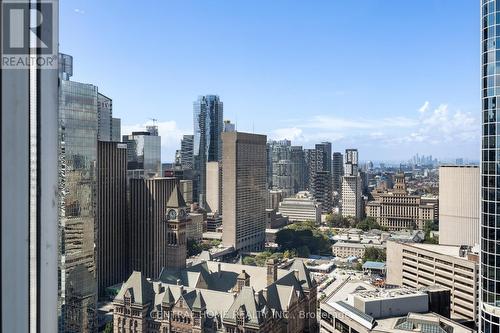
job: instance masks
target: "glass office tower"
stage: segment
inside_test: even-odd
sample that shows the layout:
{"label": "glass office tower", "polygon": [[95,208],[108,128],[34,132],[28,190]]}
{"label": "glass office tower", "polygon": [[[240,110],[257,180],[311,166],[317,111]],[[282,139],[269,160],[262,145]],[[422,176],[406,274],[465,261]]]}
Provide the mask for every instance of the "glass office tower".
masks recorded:
{"label": "glass office tower", "polygon": [[62,70],[59,95],[59,191],[60,195],[59,242],[60,275],[59,282],[60,332],[93,332],[96,328],[96,288],[94,244],[96,167],[98,127],[98,88],[93,85],[70,81],[72,62],[72,56],[60,55],[60,61]]}
{"label": "glass office tower", "polygon": [[161,176],[161,138],[158,134],[158,128],[155,126],[148,126],[146,131],[134,132],[130,135],[124,135],[122,141],[127,144],[128,175],[131,177],[140,178],[144,177],[149,178]]}
{"label": "glass office tower", "polygon": [[197,189],[196,198],[201,206],[203,207],[205,203],[206,191],[206,162],[222,161],[222,145],[221,134],[223,130],[223,104],[218,96],[214,95],[208,95],[206,96],[199,96],[197,100],[193,103],[194,139],[193,149],[194,163],[195,164]]}
{"label": "glass office tower", "polygon": [[481,184],[482,189],[481,200],[481,242],[480,293],[481,303],[480,332],[491,333],[499,333],[500,321],[500,149],[500,136],[497,132],[497,125],[500,130],[500,108],[497,104],[500,100],[500,0],[493,1],[481,0],[481,25],[482,29],[481,62],[482,89],[481,93],[482,101],[482,115]]}

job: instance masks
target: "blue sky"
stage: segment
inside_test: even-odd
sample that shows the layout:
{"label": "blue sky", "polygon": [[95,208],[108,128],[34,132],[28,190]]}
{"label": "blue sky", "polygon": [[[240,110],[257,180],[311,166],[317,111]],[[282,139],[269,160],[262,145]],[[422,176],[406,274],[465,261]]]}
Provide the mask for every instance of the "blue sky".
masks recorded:
{"label": "blue sky", "polygon": [[101,92],[113,98],[114,116],[122,118],[122,133],[138,129],[156,117],[162,137],[162,160],[171,161],[183,135],[192,133],[192,103],[199,94],[218,94],[224,102],[224,117],[237,123],[238,130],[267,134],[269,138],[289,138],[295,144],[311,147],[318,141],[332,141],[334,151],[342,151],[346,148],[359,148],[361,160],[406,160],[416,153],[432,154],[441,158],[462,157],[479,160],[480,114],[479,73],[479,3],[471,0],[327,0],[323,1],[265,0],[161,0],[153,1],[83,0],[60,0],[60,51],[74,55],[74,80],[97,84]]}

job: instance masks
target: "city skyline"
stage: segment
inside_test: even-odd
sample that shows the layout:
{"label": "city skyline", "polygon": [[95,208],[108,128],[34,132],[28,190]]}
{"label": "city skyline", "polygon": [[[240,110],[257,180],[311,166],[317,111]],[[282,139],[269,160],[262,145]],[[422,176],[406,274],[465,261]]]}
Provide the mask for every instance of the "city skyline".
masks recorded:
{"label": "city skyline", "polygon": [[[218,94],[225,104],[225,118],[235,122],[239,131],[265,134],[271,139],[288,139],[309,149],[317,142],[331,141],[333,152],[355,147],[366,160],[407,160],[413,154],[423,152],[445,159],[459,157],[478,160],[480,126],[477,81],[479,74],[477,32],[477,9],[471,1],[455,1],[451,7],[444,2],[406,3],[395,7],[386,2],[371,0],[354,12],[352,4],[319,2],[316,6],[278,2],[255,7],[242,3],[229,5],[214,3],[209,6],[201,2],[160,2],[133,10],[112,2],[76,1],[61,3],[61,50],[80,60],[77,80],[106,85],[105,95],[113,96],[114,114],[122,119],[122,135],[142,128],[156,118],[162,140],[162,162],[172,162],[183,134],[192,134],[192,103],[199,95]],[[135,61],[127,74],[147,83],[134,87],[136,94],[129,94],[131,83],[117,67],[128,65],[130,61]],[[163,22],[164,28],[153,28],[139,16],[147,17],[150,22]],[[101,49],[99,62],[88,52]],[[131,19],[140,20],[143,25],[127,25]],[[91,38],[95,29],[102,38]],[[442,15],[453,18],[443,24]],[[135,52],[135,42],[143,52]],[[366,37],[366,30],[377,38]],[[154,50],[148,47],[159,43]],[[106,47],[113,40],[113,48]],[[413,15],[404,15],[410,9]],[[406,29],[397,29],[403,23]]]}
{"label": "city skyline", "polygon": [[153,0],[135,5],[116,1],[74,0],[60,7],[60,0],[0,0],[0,68],[1,204],[2,218],[0,255],[1,275],[0,332],[121,333],[200,332],[237,333],[273,332],[400,333],[500,333],[500,129],[500,0],[462,0],[392,1],[386,0],[294,2],[287,0],[264,1]]}

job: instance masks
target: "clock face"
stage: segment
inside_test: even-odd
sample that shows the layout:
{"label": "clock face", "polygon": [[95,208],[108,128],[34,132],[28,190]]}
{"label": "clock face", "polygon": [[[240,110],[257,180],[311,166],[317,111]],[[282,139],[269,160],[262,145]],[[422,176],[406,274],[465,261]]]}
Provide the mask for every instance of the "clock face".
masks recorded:
{"label": "clock face", "polygon": [[186,215],[186,213],[182,208],[179,212],[179,216],[180,218],[184,218]]}
{"label": "clock face", "polygon": [[175,220],[177,217],[177,212],[173,209],[172,209],[168,212],[168,216],[167,216],[169,220]]}

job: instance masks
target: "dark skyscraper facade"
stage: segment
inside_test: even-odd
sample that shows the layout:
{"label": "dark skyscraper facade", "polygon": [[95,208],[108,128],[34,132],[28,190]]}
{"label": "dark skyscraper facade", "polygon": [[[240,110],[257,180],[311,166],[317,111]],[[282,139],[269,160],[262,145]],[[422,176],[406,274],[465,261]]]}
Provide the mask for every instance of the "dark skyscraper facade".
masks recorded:
{"label": "dark skyscraper facade", "polygon": [[340,194],[342,177],[344,173],[343,166],[344,160],[343,162],[343,157],[342,153],[338,152],[334,152],[332,158],[332,176],[333,186],[333,190]]}
{"label": "dark skyscraper facade", "polygon": [[498,133],[499,115],[500,109],[498,105],[500,101],[500,45],[498,41],[500,36],[498,31],[500,12],[500,1],[481,0],[481,20],[482,32],[481,58],[482,66],[481,70],[482,78],[482,118],[483,124],[482,128],[481,171],[481,235],[480,278],[481,284],[480,289],[480,332],[493,333],[500,333],[500,209],[500,185],[499,181],[500,171]]}
{"label": "dark skyscraper facade", "polygon": [[312,195],[322,206],[322,211],[326,213],[331,211],[333,201],[332,198],[332,172],[331,143],[326,142],[315,145],[315,149],[308,149],[304,150],[305,154],[305,161],[307,166],[308,188]]}
{"label": "dark skyscraper facade", "polygon": [[192,135],[184,135],[181,141],[181,165],[183,170],[189,170],[193,169],[194,164],[193,151],[194,136]]}
{"label": "dark skyscraper facade", "polygon": [[175,188],[179,186],[179,181],[175,178],[160,178],[140,179],[130,179],[130,213],[129,236],[130,269],[143,272],[147,276],[158,276],[162,268],[168,266],[168,236],[167,213],[168,211],[167,204],[171,195]]}
{"label": "dark skyscraper facade", "polygon": [[327,172],[331,174],[332,168],[332,146],[330,142],[323,142],[319,144],[314,145],[317,152],[321,155],[321,158],[317,160],[317,170],[319,170]]}
{"label": "dark skyscraper facade", "polygon": [[127,145],[123,143],[99,141],[97,153],[97,228],[96,232],[97,236],[96,251],[98,292],[100,297],[105,296],[105,288],[125,281],[130,274],[128,267],[127,199]]}
{"label": "dark skyscraper facade", "polygon": [[304,153],[302,146],[291,146],[290,158],[292,162],[292,177],[294,193],[305,190],[305,177],[306,169]]}
{"label": "dark skyscraper facade", "polygon": [[194,165],[196,172],[195,187],[198,189],[197,198],[201,206],[204,206],[206,199],[206,162],[221,161],[222,157],[222,147],[221,134],[223,130],[223,104],[217,95],[208,95],[206,96],[200,96],[193,104],[194,138],[193,147]]}

